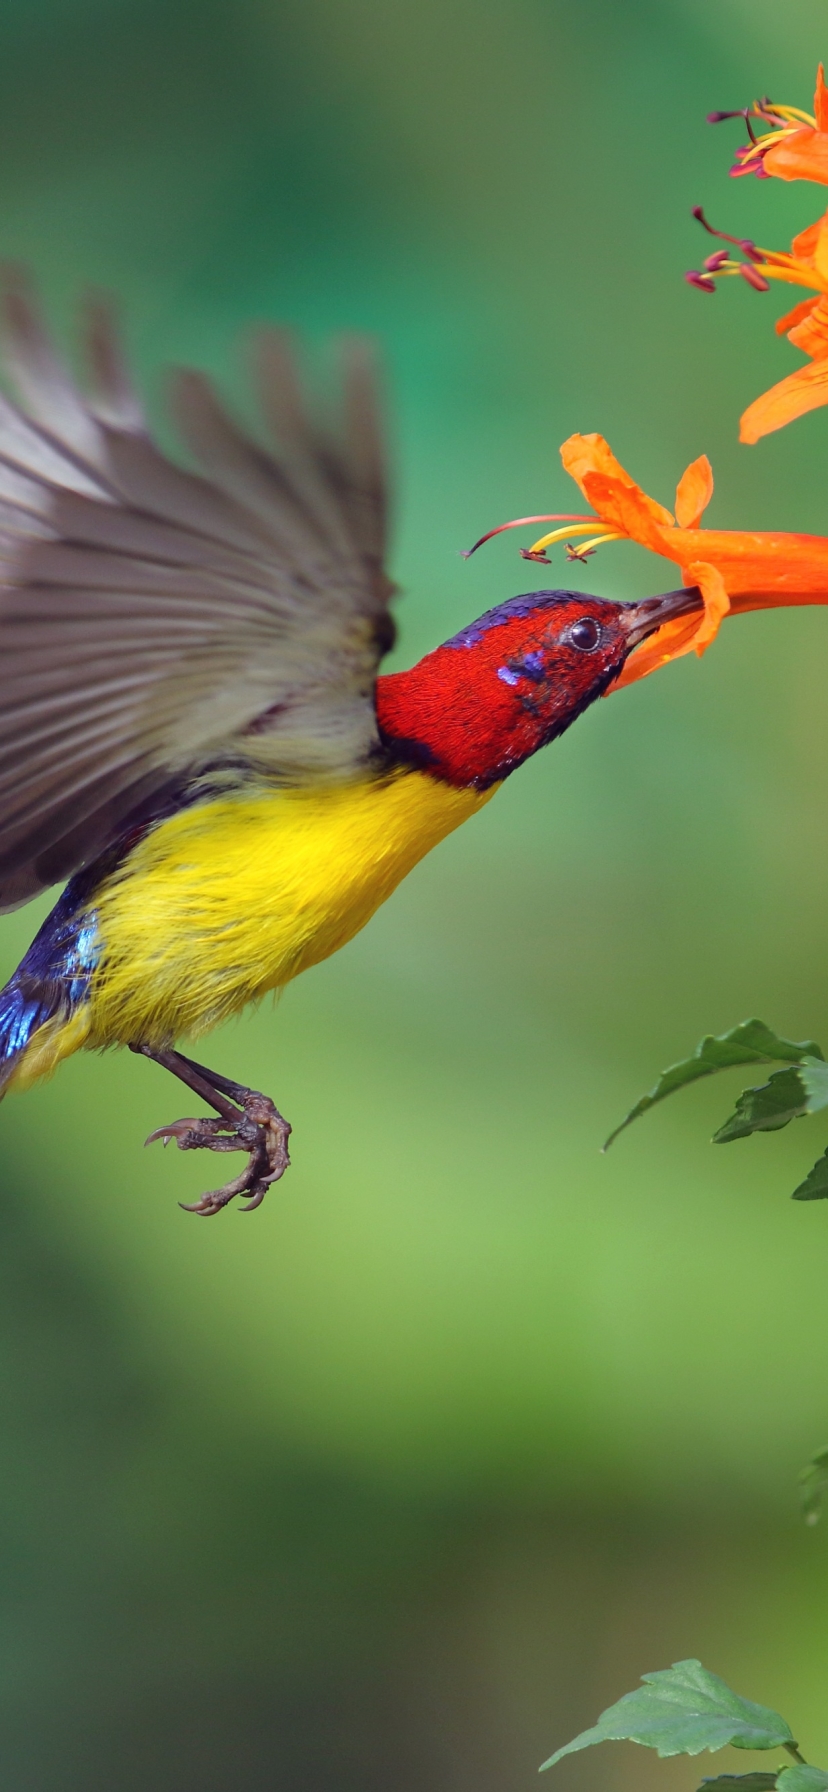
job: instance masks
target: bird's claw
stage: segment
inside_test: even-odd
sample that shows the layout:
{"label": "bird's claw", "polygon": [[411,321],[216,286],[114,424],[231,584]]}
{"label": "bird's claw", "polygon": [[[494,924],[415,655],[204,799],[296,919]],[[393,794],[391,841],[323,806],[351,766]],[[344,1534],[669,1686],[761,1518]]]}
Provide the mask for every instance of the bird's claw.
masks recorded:
{"label": "bird's claw", "polygon": [[216,1138],[217,1131],[225,1126],[223,1120],[203,1118],[183,1119],[155,1130],[145,1139],[145,1145],[161,1140],[166,1147],[173,1138],[181,1149],[188,1149],[205,1147],[213,1149],[236,1149],[235,1140],[228,1135],[226,1143],[222,1145]]}
{"label": "bird's claw", "polygon": [[269,1186],[280,1179],[290,1164],[288,1142],[292,1128],[269,1098],[255,1091],[246,1091],[240,1099],[237,1122],[223,1117],[183,1119],[154,1131],[146,1141],[147,1145],[161,1138],[165,1145],[173,1138],[180,1150],[207,1149],[221,1152],[244,1150],[248,1152],[248,1163],[240,1174],[218,1189],[206,1191],[195,1204],[179,1203],[184,1210],[206,1216],[217,1214],[238,1194],[249,1197],[239,1211],[249,1212],[260,1205]]}

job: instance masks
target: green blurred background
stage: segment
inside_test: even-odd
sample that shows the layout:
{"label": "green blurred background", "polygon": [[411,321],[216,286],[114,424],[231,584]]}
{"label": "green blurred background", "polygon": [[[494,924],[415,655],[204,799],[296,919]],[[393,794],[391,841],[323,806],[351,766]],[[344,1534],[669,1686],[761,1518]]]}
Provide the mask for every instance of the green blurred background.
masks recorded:
{"label": "green blurred background", "polygon": [[[134,1059],[72,1061],[51,1085],[3,1107],[0,1341],[0,1761],[12,1792],[518,1790],[546,1755],[649,1669],[694,1653],[749,1695],[785,1710],[810,1758],[828,1762],[825,1605],[828,1535],[799,1525],[794,1477],[828,1432],[828,1210],[786,1200],[826,1141],[817,1123],[719,1152],[705,1142],[735,1086],[694,1090],[599,1157],[600,1139],[665,1061],[750,1013],[827,1044],[828,615],[815,611],[750,617],[728,626],[714,651],[601,704],[429,859],[346,952],[210,1043],[210,1062],[273,1092],[294,1123],[294,1169],[257,1215],[200,1224],[175,1206],[205,1184],[199,1161],[140,1149],[146,1132],[181,1111],[173,1085]],[[400,496],[394,570],[405,589],[401,665],[528,580],[509,536],[466,565],[457,551],[504,516],[573,505],[556,449],[570,431],[600,429],[646,488],[667,503],[685,463],[706,450],[716,469],[715,524],[828,530],[828,415],[820,411],[751,450],[736,444],[739,410],[799,360],[771,331],[783,303],[728,284],[712,305],[680,278],[704,253],[689,207],[702,201],[721,226],[780,245],[821,208],[817,190],[725,178],[737,127],[706,128],[704,113],[765,93],[807,106],[828,17],[810,0],[301,0],[5,0],[0,29],[1,250],[32,263],[65,340],[85,282],[120,293],[132,351],[161,417],[163,364],[182,358],[208,366],[246,403],[239,334],[259,317],[292,320],[312,341],[355,325],[381,335],[393,394]],[[557,1769],[563,1792],[693,1792],[698,1771],[620,1744]],[[625,597],[664,588],[671,570],[624,545],[550,578]],[[11,972],[39,917],[29,910],[2,920],[2,970]]]}

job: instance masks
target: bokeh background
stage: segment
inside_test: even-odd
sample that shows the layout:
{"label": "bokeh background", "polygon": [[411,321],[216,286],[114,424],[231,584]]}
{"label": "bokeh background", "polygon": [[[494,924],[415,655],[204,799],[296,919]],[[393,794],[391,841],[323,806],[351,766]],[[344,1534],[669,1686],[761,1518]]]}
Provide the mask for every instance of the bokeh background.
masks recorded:
{"label": "bokeh background", "polygon": [[[205,1184],[199,1161],[140,1149],[146,1132],[181,1111],[175,1088],[154,1067],[121,1057],[71,1062],[53,1084],[3,1107],[0,1278],[0,1760],[13,1792],[519,1791],[546,1755],[650,1669],[689,1654],[789,1716],[809,1757],[828,1764],[827,1531],[805,1531],[796,1512],[796,1471],[828,1434],[828,1207],[791,1207],[787,1194],[827,1143],[817,1121],[722,1152],[706,1142],[739,1082],[690,1091],[599,1157],[600,1140],[666,1061],[750,1013],[827,1045],[828,613],[756,615],[727,626],[715,650],[601,704],[423,865],[347,951],[211,1042],[211,1062],[274,1093],[294,1123],[294,1168],[257,1215],[202,1224],[175,1206]],[[723,227],[780,245],[820,209],[818,189],[726,179],[738,127],[706,128],[704,113],[766,93],[808,106],[828,15],[810,0],[340,0],[5,0],[0,23],[0,247],[33,266],[67,345],[77,296],[88,282],[120,294],[132,353],[161,419],[166,362],[208,365],[247,404],[239,337],[258,318],[291,320],[319,356],[327,332],[359,326],[382,337],[393,404],[399,495],[394,570],[403,587],[401,665],[528,581],[510,536],[467,565],[457,551],[504,516],[573,505],[556,449],[572,429],[601,430],[644,486],[667,503],[685,463],[706,450],[716,469],[715,524],[828,530],[828,414],[821,411],[751,450],[736,443],[739,410],[799,359],[771,330],[786,301],[729,283],[713,302],[681,283],[704,249],[689,208],[700,201]],[[700,1763],[663,1764],[625,1744],[560,1766],[561,1792],[694,1792]],[[625,545],[550,577],[625,598],[665,587],[673,571]],[[10,972],[40,919],[31,909],[1,921],[2,968]]]}

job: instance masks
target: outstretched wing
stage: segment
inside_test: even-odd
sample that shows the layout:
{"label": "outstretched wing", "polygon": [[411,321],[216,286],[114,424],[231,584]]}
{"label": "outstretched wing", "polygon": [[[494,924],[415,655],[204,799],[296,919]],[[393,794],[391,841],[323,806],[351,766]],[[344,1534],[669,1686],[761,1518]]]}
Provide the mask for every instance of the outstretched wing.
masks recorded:
{"label": "outstretched wing", "polygon": [[90,305],[85,338],[93,395],[83,397],[51,345],[23,278],[8,278],[3,303],[6,367],[20,406],[0,394],[0,909],[14,906],[88,862],[110,843],[133,812],[166,787],[206,767],[252,757],[285,783],[348,777],[365,764],[377,742],[372,689],[379,659],[394,638],[387,604],[393,589],[383,571],[385,501],[381,443],[370,349],[360,339],[343,344],[341,412],[333,428],[308,411],[284,334],[262,330],[256,345],[257,386],[272,447],[253,441],[226,413],[205,376],[188,370],[173,376],[171,414],[200,472],[177,466],[153,443],[126,372],[107,308]]}

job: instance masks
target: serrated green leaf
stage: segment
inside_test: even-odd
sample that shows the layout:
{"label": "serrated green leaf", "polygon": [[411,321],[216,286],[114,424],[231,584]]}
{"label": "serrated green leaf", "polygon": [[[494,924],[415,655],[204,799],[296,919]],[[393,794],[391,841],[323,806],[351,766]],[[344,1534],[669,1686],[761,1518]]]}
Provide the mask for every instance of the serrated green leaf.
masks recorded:
{"label": "serrated green leaf", "polygon": [[799,1763],[781,1771],[776,1782],[779,1792],[828,1792],[828,1773],[818,1767],[803,1763]]}
{"label": "serrated green leaf", "polygon": [[828,1106],[828,1065],[820,1059],[807,1057],[799,1064],[774,1073],[765,1084],[745,1090],[738,1098],[734,1112],[714,1135],[713,1142],[723,1143],[746,1137],[757,1131],[779,1130],[793,1120]]}
{"label": "serrated green leaf", "polygon": [[805,1056],[800,1064],[798,1073],[807,1095],[807,1112],[812,1113],[828,1107],[828,1066],[821,1057]]}
{"label": "serrated green leaf", "polygon": [[733,1113],[713,1136],[713,1143],[724,1143],[747,1137],[756,1131],[779,1130],[806,1112],[807,1096],[798,1068],[789,1067],[772,1075],[766,1084],[744,1090],[738,1098]]}
{"label": "serrated green leaf", "polygon": [[636,1103],[618,1127],[611,1133],[604,1146],[605,1151],[626,1127],[657,1103],[684,1086],[719,1071],[747,1064],[781,1062],[801,1063],[805,1057],[821,1060],[824,1053],[815,1041],[794,1042],[777,1035],[762,1020],[750,1019],[719,1036],[707,1036],[700,1042],[692,1056],[671,1066],[663,1072],[654,1087]]}
{"label": "serrated green leaf", "polygon": [[828,1445],[815,1453],[811,1460],[800,1473],[798,1479],[801,1510],[806,1523],[814,1526],[820,1519],[824,1499],[828,1494]]}
{"label": "serrated green leaf", "polygon": [[540,1768],[544,1771],[566,1755],[607,1740],[629,1740],[656,1749],[660,1757],[698,1754],[704,1749],[716,1750],[728,1744],[741,1748],[767,1749],[793,1742],[792,1733],[782,1717],[769,1709],[737,1696],[719,1677],[705,1670],[698,1660],[690,1659],[673,1664],[671,1668],[642,1675],[644,1685],[623,1697],[600,1715],[597,1724],[555,1752]]}
{"label": "serrated green leaf", "polygon": [[800,1201],[828,1198],[828,1150],[825,1151],[804,1180],[793,1192],[792,1198]]}
{"label": "serrated green leaf", "polygon": [[777,1772],[754,1771],[743,1775],[724,1774],[713,1777],[707,1777],[702,1780],[698,1792],[772,1792],[777,1785]]}

